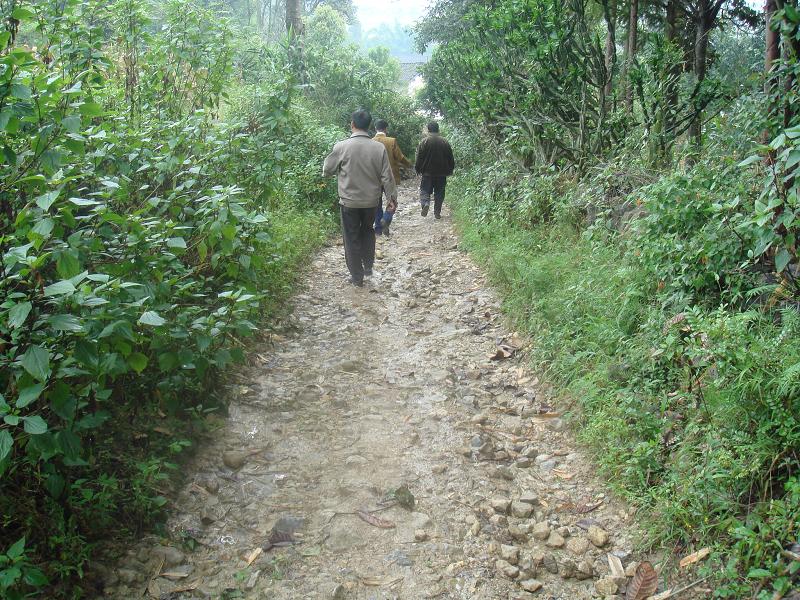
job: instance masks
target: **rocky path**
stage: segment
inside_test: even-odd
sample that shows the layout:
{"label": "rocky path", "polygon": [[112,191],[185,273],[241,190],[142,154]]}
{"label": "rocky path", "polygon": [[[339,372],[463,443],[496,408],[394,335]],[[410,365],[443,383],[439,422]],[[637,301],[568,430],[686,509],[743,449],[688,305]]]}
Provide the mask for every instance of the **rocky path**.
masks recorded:
{"label": "rocky path", "polygon": [[419,216],[413,188],[404,189],[392,239],[380,241],[376,282],[360,290],[347,285],[341,245],[331,244],[310,267],[305,290],[296,297],[290,330],[258,350],[236,387],[229,418],[193,460],[183,489],[176,495],[166,536],[144,538],[106,577],[106,598],[423,599],[618,598],[636,566],[630,516],[604,491],[526,366],[524,343],[503,325],[497,300],[480,271],[460,249],[447,212],[441,222]]}

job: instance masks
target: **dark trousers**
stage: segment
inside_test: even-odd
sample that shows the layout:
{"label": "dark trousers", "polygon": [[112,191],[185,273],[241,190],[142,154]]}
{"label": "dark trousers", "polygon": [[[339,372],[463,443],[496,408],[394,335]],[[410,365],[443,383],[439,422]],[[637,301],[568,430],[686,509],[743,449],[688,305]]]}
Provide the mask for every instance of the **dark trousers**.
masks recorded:
{"label": "dark trousers", "polygon": [[423,175],[421,179],[420,190],[420,201],[423,206],[430,204],[431,196],[433,194],[434,204],[434,215],[440,214],[445,196],[446,180],[447,176],[439,176]]}
{"label": "dark trousers", "polygon": [[376,239],[373,227],[376,211],[376,207],[362,208],[351,208],[340,205],[341,222],[343,235],[346,263],[352,279],[354,283],[362,283],[365,272],[372,272],[375,256],[375,243]]}

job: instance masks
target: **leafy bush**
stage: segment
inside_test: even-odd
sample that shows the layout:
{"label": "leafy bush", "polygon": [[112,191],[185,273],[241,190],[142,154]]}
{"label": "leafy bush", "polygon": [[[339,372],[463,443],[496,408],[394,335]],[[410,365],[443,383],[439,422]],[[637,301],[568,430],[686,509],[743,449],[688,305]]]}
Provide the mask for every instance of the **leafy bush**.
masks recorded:
{"label": "leafy bush", "polygon": [[[50,581],[52,594],[68,592],[91,556],[95,540],[107,538],[111,526],[122,534],[139,529],[161,515],[167,502],[162,493],[201,416],[223,402],[213,392],[221,375],[244,356],[240,339],[254,334],[259,320],[280,307],[293,282],[297,267],[328,233],[335,191],[320,175],[320,162],[339,131],[322,125],[296,99],[299,91],[291,77],[281,76],[243,91],[254,99],[221,122],[213,118],[231,87],[232,33],[224,18],[209,26],[211,12],[188,0],[171,0],[156,14],[147,2],[121,0],[112,6],[93,0],[18,5],[9,21],[17,29],[0,34],[0,178],[0,457],[2,540],[18,542],[0,549],[0,588],[3,597],[22,597]],[[107,46],[114,33],[142,43]],[[195,40],[184,51],[174,52],[176,39]],[[121,48],[126,51],[120,62],[108,57]],[[165,25],[152,33],[150,17]]]}
{"label": "leafy bush", "polygon": [[[602,206],[608,192],[604,168],[578,184],[552,173],[528,178],[506,160],[494,164],[494,150],[473,157],[469,171],[454,179],[456,214],[467,246],[485,265],[504,293],[504,308],[535,340],[534,361],[557,386],[582,440],[594,450],[602,471],[630,501],[642,508],[650,533],[647,543],[659,547],[712,545],[718,550],[709,572],[718,583],[717,598],[740,598],[758,589],[765,599],[798,585],[796,562],[786,553],[796,541],[800,497],[795,476],[800,465],[800,424],[797,419],[800,378],[799,318],[795,307],[782,301],[761,262],[753,261],[760,234],[751,217],[762,186],[745,167],[738,167],[743,147],[732,156],[730,145],[720,143],[701,163],[657,177],[648,175],[622,199],[642,216],[626,228],[609,227],[611,213],[601,214],[591,228],[576,226],[574,207],[586,204]],[[710,132],[723,138],[731,119],[724,117]],[[636,182],[638,165],[633,165],[624,172]]]}

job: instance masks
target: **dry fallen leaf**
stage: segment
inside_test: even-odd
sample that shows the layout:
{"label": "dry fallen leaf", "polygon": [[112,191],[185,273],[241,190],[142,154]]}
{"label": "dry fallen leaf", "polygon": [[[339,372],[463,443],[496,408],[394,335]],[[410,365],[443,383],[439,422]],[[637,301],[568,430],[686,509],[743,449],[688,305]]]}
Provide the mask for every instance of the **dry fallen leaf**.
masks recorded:
{"label": "dry fallen leaf", "polygon": [[505,344],[498,344],[495,354],[490,357],[491,360],[501,360],[509,358],[513,356],[516,350],[517,349],[513,347]]}
{"label": "dry fallen leaf", "polygon": [[599,500],[593,503],[582,503],[576,506],[575,512],[579,514],[587,514],[597,509],[603,504],[603,500]]}
{"label": "dry fallen leaf", "polygon": [[709,555],[711,551],[710,547],[706,547],[686,556],[680,560],[679,564],[681,568],[683,568],[689,565],[697,562],[703,559]]}
{"label": "dry fallen leaf", "polygon": [[359,510],[355,512],[361,519],[369,524],[379,528],[386,529],[390,529],[395,528],[395,524],[393,522],[380,518],[375,515],[363,510]]}
{"label": "dry fallen leaf", "polygon": [[548,412],[539,414],[533,416],[532,419],[534,423],[541,424],[545,423],[553,419],[561,417],[560,413],[552,412]]}
{"label": "dry fallen leaf", "polygon": [[402,577],[398,578],[382,577],[367,576],[369,577],[360,577],[359,580],[363,585],[370,586],[379,586],[392,585],[402,579]]}
{"label": "dry fallen leaf", "polygon": [[558,468],[552,469],[552,473],[558,477],[563,479],[568,480],[572,479],[575,475],[575,473],[570,473]]}
{"label": "dry fallen leaf", "polygon": [[634,576],[628,586],[626,596],[626,600],[643,600],[651,595],[656,591],[658,584],[658,577],[657,573],[650,562],[644,561],[638,567]]}
{"label": "dry fallen leaf", "polygon": [[162,577],[173,579],[180,579],[188,577],[189,575],[188,573],[176,571],[168,571],[160,574],[161,578]]}
{"label": "dry fallen leaf", "polygon": [[247,561],[247,565],[250,566],[263,552],[263,548],[259,547],[255,549],[248,555]]}
{"label": "dry fallen leaf", "polygon": [[607,557],[608,562],[611,574],[614,577],[625,577],[625,571],[620,558],[614,555],[609,553]]}

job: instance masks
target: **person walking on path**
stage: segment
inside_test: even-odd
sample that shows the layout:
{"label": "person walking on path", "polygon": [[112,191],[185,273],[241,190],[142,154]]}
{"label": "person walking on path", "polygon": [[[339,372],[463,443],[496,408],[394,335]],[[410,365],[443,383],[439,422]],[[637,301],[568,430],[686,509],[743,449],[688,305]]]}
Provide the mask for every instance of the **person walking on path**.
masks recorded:
{"label": "person walking on path", "polygon": [[[375,123],[376,134],[373,139],[383,144],[387,151],[391,168],[394,178],[395,184],[399,185],[401,181],[400,166],[412,167],[411,163],[403,154],[396,139],[387,135],[388,125],[388,121],[379,118]],[[380,203],[376,212],[375,225],[375,231],[377,235],[382,235],[389,236],[389,227],[391,223],[396,205],[389,203],[385,212]]]}
{"label": "person walking on path", "polygon": [[428,135],[419,144],[416,156],[415,171],[422,175],[420,189],[421,215],[427,217],[432,194],[434,199],[434,215],[436,219],[441,219],[441,210],[445,195],[446,180],[448,176],[452,175],[455,165],[452,149],[446,139],[439,134],[439,126],[437,122],[433,121],[427,124]]}
{"label": "person walking on path", "polygon": [[372,119],[368,110],[357,110],[351,117],[351,135],[348,139],[338,142],[324,161],[323,176],[338,175],[338,192],[346,262],[353,286],[362,287],[364,276],[371,277],[375,256],[375,234],[373,227],[376,211],[381,201],[382,192],[386,194],[390,202],[396,204],[397,193],[386,148],[372,140],[367,131]]}

